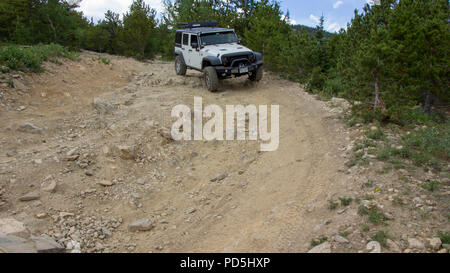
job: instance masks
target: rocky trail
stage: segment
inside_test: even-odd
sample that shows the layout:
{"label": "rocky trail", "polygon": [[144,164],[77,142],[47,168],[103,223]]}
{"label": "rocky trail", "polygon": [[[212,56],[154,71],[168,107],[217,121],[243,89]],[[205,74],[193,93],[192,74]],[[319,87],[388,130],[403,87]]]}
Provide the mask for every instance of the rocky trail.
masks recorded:
{"label": "rocky trail", "polygon": [[[441,212],[448,211],[448,187],[444,188],[438,205],[427,193],[413,191],[409,204],[415,208],[416,203],[435,212],[431,218],[421,219],[418,212],[402,207],[395,207],[392,201],[403,189],[395,173],[377,174],[381,163],[371,162],[369,166],[347,168],[345,164],[351,156],[354,142],[363,136],[363,128],[347,128],[341,117],[349,103],[340,99],[324,102],[305,92],[298,84],[281,79],[268,72],[262,82],[253,85],[244,78],[224,80],[218,93],[209,93],[203,86],[202,74],[190,70],[185,78],[176,76],[172,62],[153,61],[144,63],[123,57],[109,56],[112,64],[106,65],[97,59],[100,54],[84,51],[77,62],[64,60],[62,65],[46,63],[44,73],[28,75],[13,75],[15,89],[4,83],[0,88],[0,252],[181,252],[308,252],[311,248],[311,240],[323,236],[328,237],[312,252],[406,252],[447,251],[435,236],[437,230],[448,230],[448,220]],[[225,109],[225,105],[280,105],[280,146],[276,152],[260,152],[258,141],[172,141],[166,131],[172,124],[171,109],[178,104],[192,105],[195,96],[203,98],[203,105],[216,104]],[[389,216],[390,244],[382,247],[370,237],[379,227],[362,228],[364,219],[358,213],[359,202],[333,210],[329,210],[329,201],[345,196],[366,204],[375,202]],[[363,200],[369,191],[375,196],[375,200]],[[424,181],[429,174],[422,172],[416,180]],[[365,187],[370,180],[372,187]]]}

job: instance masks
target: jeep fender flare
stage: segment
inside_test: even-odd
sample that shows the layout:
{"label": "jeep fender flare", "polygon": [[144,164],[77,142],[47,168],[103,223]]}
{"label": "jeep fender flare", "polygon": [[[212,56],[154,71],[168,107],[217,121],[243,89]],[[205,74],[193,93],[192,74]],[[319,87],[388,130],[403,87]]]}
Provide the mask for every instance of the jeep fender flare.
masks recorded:
{"label": "jeep fender flare", "polygon": [[186,64],[186,62],[185,62],[183,54],[181,50],[176,50],[174,55],[176,56],[174,57],[179,56],[180,56],[182,60],[183,64],[187,65]]}
{"label": "jeep fender flare", "polygon": [[257,61],[260,62],[258,61],[263,61],[263,57],[261,53],[257,52],[253,52],[255,56]]}
{"label": "jeep fender flare", "polygon": [[203,69],[207,66],[218,66],[222,64],[220,59],[216,57],[212,56],[207,56],[203,58],[202,63],[202,69]]}

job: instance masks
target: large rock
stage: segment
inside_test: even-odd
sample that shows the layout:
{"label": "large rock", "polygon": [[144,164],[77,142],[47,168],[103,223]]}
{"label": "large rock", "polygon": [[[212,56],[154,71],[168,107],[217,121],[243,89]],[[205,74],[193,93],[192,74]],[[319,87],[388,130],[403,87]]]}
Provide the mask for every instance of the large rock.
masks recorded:
{"label": "large rock", "polygon": [[321,253],[331,253],[331,244],[329,242],[325,242],[315,247],[308,251],[308,253],[316,253],[314,254]]}
{"label": "large rock", "polygon": [[428,239],[427,244],[427,246],[434,250],[434,251],[438,251],[441,247],[442,246],[442,242],[441,239],[436,237],[437,238],[434,238]]}
{"label": "large rock", "polygon": [[154,226],[152,221],[150,219],[146,219],[146,218],[134,222],[130,224],[129,225],[128,227],[129,231],[133,232],[142,231],[147,231],[151,230]]}
{"label": "large rock", "polygon": [[13,236],[4,236],[0,235],[0,253],[37,253],[34,243],[32,242],[19,237]]}
{"label": "large rock", "polygon": [[27,133],[38,134],[42,134],[43,132],[44,131],[40,128],[30,123],[26,123],[21,125],[20,125],[17,130],[21,132]]}
{"label": "large rock", "polygon": [[425,250],[425,246],[422,242],[417,239],[413,238],[409,238],[408,241],[409,247],[410,249]]}
{"label": "large rock", "polygon": [[29,232],[22,222],[20,222],[12,218],[2,218],[4,219],[0,219],[0,236],[8,236],[8,235],[24,237],[28,237]]}
{"label": "large rock", "polygon": [[47,235],[42,235],[39,237],[32,237],[32,239],[35,243],[36,249],[38,253],[64,253],[65,251],[65,247],[56,242],[56,241]]}
{"label": "large rock", "polygon": [[23,92],[29,93],[30,92],[30,88],[24,84],[20,81],[16,79],[14,79],[13,82],[13,86],[14,88],[19,90]]}
{"label": "large rock", "polygon": [[381,253],[381,246],[379,242],[375,241],[373,241],[369,242],[366,246],[366,249],[371,253]]}
{"label": "large rock", "polygon": [[115,106],[106,101],[99,98],[95,98],[93,102],[93,105],[99,114],[103,114],[112,112],[115,110]]}

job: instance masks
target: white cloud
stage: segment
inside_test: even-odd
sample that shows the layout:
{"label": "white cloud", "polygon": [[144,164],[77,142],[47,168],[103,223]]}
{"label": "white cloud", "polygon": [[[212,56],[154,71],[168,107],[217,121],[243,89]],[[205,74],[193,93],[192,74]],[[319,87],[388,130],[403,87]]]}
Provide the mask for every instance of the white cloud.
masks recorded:
{"label": "white cloud", "polygon": [[327,25],[326,23],[325,29],[330,32],[338,32],[342,27],[337,23],[328,23]]}
{"label": "white cloud", "polygon": [[340,7],[338,6],[340,6],[345,3],[342,1],[336,1],[338,2],[334,3],[333,8],[336,9]]}
{"label": "white cloud", "polygon": [[[291,18],[288,18],[290,19],[286,22],[292,25],[296,25],[297,23],[297,21]],[[282,20],[285,20],[286,18],[286,16],[284,15],[282,15]]]}
{"label": "white cloud", "polygon": [[[121,15],[127,12],[133,0],[85,0],[81,2],[79,10],[83,11],[84,15],[89,18],[94,17],[94,21],[95,20],[103,19],[106,11],[111,10]],[[155,9],[160,14],[163,10],[163,5],[161,0],[146,0],[145,2],[150,5],[150,7]]]}
{"label": "white cloud", "polygon": [[[324,28],[325,30],[333,33],[336,32],[337,32],[342,28],[340,24],[336,22],[332,22],[328,20],[325,17]],[[309,22],[302,22],[302,24],[311,25],[318,25],[320,22],[320,17],[313,15],[315,14],[310,14],[309,18]]]}
{"label": "white cloud", "polygon": [[313,23],[320,23],[320,17],[318,17],[312,14],[311,13],[309,19],[315,22]]}

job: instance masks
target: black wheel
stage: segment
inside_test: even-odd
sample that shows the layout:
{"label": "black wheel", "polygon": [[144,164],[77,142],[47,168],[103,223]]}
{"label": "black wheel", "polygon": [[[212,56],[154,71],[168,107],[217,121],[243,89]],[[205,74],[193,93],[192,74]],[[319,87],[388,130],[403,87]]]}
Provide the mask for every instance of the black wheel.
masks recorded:
{"label": "black wheel", "polygon": [[182,76],[186,75],[187,68],[181,56],[177,55],[175,62],[175,66],[176,74],[178,75],[182,75]]}
{"label": "black wheel", "polygon": [[214,67],[210,66],[209,66],[204,69],[204,74],[206,86],[209,91],[213,92],[218,90],[219,83],[219,79],[216,71]]}
{"label": "black wheel", "polygon": [[264,72],[263,73],[263,68],[262,66],[260,67],[255,71],[254,71],[249,74],[249,78],[251,81],[255,81],[258,82],[262,80]]}

